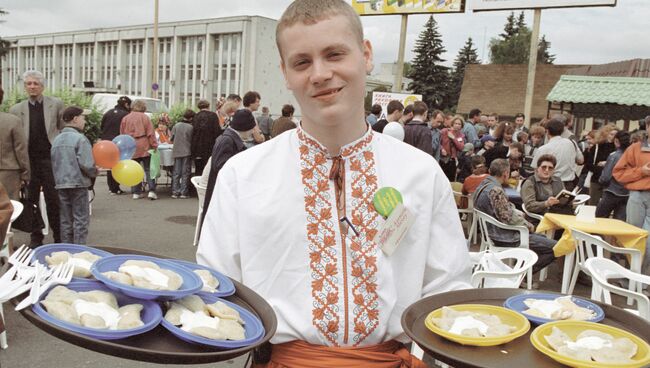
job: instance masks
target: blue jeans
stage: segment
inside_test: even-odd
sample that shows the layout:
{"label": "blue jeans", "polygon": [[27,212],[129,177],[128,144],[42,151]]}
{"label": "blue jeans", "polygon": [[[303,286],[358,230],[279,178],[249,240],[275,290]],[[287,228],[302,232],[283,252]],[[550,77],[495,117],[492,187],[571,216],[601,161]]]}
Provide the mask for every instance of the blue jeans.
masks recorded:
{"label": "blue jeans", "polygon": [[[627,222],[630,224],[644,229],[650,231],[650,191],[630,191],[629,198],[627,204],[626,215]],[[650,275],[650,237],[646,242],[646,250],[642,265],[642,273],[646,275]]]}
{"label": "blue jeans", "polygon": [[[134,160],[142,165],[144,169],[145,175],[146,180],[148,185],[148,192],[155,192],[156,186],[155,180],[150,176],[150,155],[145,157],[138,158],[132,159]],[[142,184],[138,184],[138,185],[131,187],[134,194],[139,194],[143,192]]]}
{"label": "blue jeans", "polygon": [[178,157],[174,159],[174,166],[172,180],[172,194],[186,196],[188,195],[188,185],[190,178],[191,173],[192,163],[191,157]]}
{"label": "blue jeans", "polygon": [[89,224],[89,197],[87,188],[73,188],[69,189],[57,189],[60,202],[60,222],[61,240],[63,243],[82,244],[86,244]]}

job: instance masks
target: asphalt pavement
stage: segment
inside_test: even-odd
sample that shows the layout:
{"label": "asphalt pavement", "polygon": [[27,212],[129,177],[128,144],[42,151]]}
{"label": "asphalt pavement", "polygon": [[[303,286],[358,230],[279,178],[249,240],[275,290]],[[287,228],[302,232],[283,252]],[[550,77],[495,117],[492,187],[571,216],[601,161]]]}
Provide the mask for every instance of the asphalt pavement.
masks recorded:
{"label": "asphalt pavement", "polygon": [[[105,176],[100,176],[95,187],[96,196],[92,204],[92,212],[88,240],[88,244],[94,246],[110,246],[140,250],[180,259],[195,261],[196,248],[192,244],[197,216],[198,202],[196,197],[185,199],[172,199],[169,186],[160,184],[157,190],[159,199],[154,201],[146,199],[133,200],[128,192],[122,195],[114,196],[109,195]],[[123,368],[146,368],[158,367],[162,365],[123,359],[98,353],[74,345],[53,337],[34,326],[11,307],[10,303],[5,303],[4,310],[9,348],[5,350],[0,350],[0,368],[95,368],[100,367]],[[245,356],[234,360],[213,364],[191,365],[198,368],[244,367]],[[15,244],[29,243],[29,234],[16,231]],[[50,233],[45,239],[45,243],[54,242]],[[162,182],[166,183],[166,176],[163,172]],[[179,365],[165,365],[165,367],[182,367]],[[179,340],[179,344],[186,343]]]}

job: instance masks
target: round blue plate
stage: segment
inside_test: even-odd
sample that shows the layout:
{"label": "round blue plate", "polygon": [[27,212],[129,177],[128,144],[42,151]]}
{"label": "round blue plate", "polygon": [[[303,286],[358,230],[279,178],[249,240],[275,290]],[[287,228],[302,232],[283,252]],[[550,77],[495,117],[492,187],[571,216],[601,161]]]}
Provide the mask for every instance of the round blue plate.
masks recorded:
{"label": "round blue plate", "polygon": [[209,271],[219,282],[219,285],[216,291],[213,293],[202,291],[200,291],[196,294],[206,294],[218,297],[224,297],[232,295],[235,293],[235,287],[232,281],[226,276],[209,267],[201,265],[195,263],[182,260],[170,260],[173,262],[179,264],[188,268],[192,270],[201,270],[201,269]]}
{"label": "round blue plate", "polygon": [[[35,314],[47,321],[58,326],[83,335],[102,340],[110,340],[121,339],[144,333],[153,329],[159,324],[162,318],[162,311],[159,305],[152,301],[140,300],[111,290],[99,281],[84,280],[69,283],[66,287],[72,290],[79,291],[85,291],[98,290],[110,292],[114,294],[120,306],[131,304],[143,304],[143,309],[140,316],[145,325],[136,328],[123,330],[107,330],[95,329],[73,324],[57,319],[50,315],[40,303],[35,304],[32,308]],[[41,297],[41,301],[48,295],[45,292]]]}
{"label": "round blue plate", "polygon": [[[112,256],[113,254],[102,250],[83,245],[59,243],[54,243],[37,247],[34,251],[33,261],[35,260],[46,266],[48,266],[44,256],[50,255],[54,252],[61,251],[66,251],[72,254],[79,253],[85,251],[87,251],[93,254],[103,257]],[[90,279],[86,278],[74,277],[71,281],[84,281]]]}
{"label": "round blue plate", "polygon": [[[522,311],[529,309],[524,303],[524,300],[529,299],[554,300],[564,295],[556,294],[537,293],[535,294],[522,294],[511,297],[505,300],[504,307],[518,312],[525,316],[530,322],[540,325],[548,322],[552,322],[556,320],[532,316],[525,313]],[[605,316],[605,314],[601,307],[594,303],[584,299],[573,296],[570,296],[573,302],[580,307],[587,308],[595,312],[595,317],[587,321],[590,322],[599,322],[603,320]]]}
{"label": "round blue plate", "polygon": [[220,298],[208,293],[197,294],[206,304],[210,304],[221,301],[238,311],[242,320],[246,323],[244,324],[245,334],[245,339],[236,341],[228,340],[220,340],[210,339],[189,333],[183,330],[179,327],[172,324],[163,318],[160,323],[174,335],[184,341],[191,343],[200,344],[218,348],[229,349],[244,347],[253,344],[262,339],[265,333],[264,327],[259,319],[249,311],[240,306],[226,300]]}
{"label": "round blue plate", "polygon": [[[202,288],[202,282],[199,276],[186,267],[177,264],[168,260],[153,257],[138,255],[114,255],[97,260],[90,269],[93,275],[111,289],[119,291],[129,296],[141,299],[150,300],[156,299],[161,301],[178,299],[195,293]],[[128,260],[137,260],[153,262],[163,269],[167,269],[177,273],[183,278],[183,282],[181,286],[178,290],[156,290],[141,288],[112,281],[102,274],[104,272],[113,271],[117,272],[120,266]]]}

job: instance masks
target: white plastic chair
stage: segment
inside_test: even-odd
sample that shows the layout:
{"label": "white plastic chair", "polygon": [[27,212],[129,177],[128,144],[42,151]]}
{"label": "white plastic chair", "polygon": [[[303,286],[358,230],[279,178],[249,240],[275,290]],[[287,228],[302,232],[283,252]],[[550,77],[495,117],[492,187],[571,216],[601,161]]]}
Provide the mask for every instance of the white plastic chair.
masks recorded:
{"label": "white plastic chair", "polygon": [[525,214],[529,217],[535,219],[539,221],[542,221],[543,217],[543,215],[538,214],[531,212],[528,211],[526,207],[525,203],[522,203],[522,209]]}
{"label": "white plastic chair", "polygon": [[[529,249],[529,231],[527,227],[522,225],[518,226],[505,224],[497,220],[493,217],[475,208],[474,209],[474,213],[478,220],[481,232],[481,242],[480,251],[493,250],[498,252],[514,248],[510,247],[502,247],[496,246],[490,237],[489,238],[488,223],[496,227],[506,230],[511,230],[519,232],[520,242],[520,246],[517,248],[522,248]],[[527,272],[527,288],[532,290],[532,282],[533,272],[531,267]]]}
{"label": "white plastic chair", "polygon": [[576,207],[585,204],[586,202],[590,200],[590,195],[586,194],[577,194],[573,201],[573,206]]}
{"label": "white plastic chair", "polygon": [[[478,254],[479,258],[477,262],[477,266],[472,276],[472,286],[475,288],[519,288],[524,277],[537,261],[538,257],[536,253],[528,249],[516,248],[512,248],[496,253],[487,251]],[[511,265],[506,264],[510,260]]]}
{"label": "white plastic chair", "polygon": [[467,215],[466,223],[469,225],[468,230],[468,237],[467,241],[468,245],[468,249],[472,244],[476,243],[477,231],[477,219],[474,215],[473,207],[473,196],[469,195],[465,195],[457,191],[453,191],[454,196],[458,204],[464,197],[467,201],[467,208],[458,208],[458,213]]}
{"label": "white plastic chair", "polygon": [[[636,249],[617,247],[611,245],[599,237],[574,229],[570,229],[576,244],[576,250],[575,265],[572,272],[571,282],[567,293],[572,294],[577,280],[578,274],[582,271],[591,276],[588,271],[584,266],[586,260],[592,258],[597,257],[604,258],[604,251],[616,254],[623,254],[629,257],[630,261],[630,270],[636,273],[641,273],[642,256],[640,251]],[[629,290],[634,292],[636,283],[632,282],[629,285]],[[632,304],[632,298],[628,298],[628,304]],[[596,254],[594,254],[594,246],[596,250]]]}
{"label": "white plastic chair", "polygon": [[592,289],[592,293],[591,298],[611,305],[611,297],[610,292],[623,296],[636,301],[636,310],[625,309],[639,316],[650,322],[650,301],[648,297],[640,292],[631,291],[609,283],[608,280],[613,278],[618,279],[622,278],[628,280],[630,284],[637,284],[641,286],[639,289],[644,285],[650,285],[650,276],[645,275],[631,271],[609,259],[597,257],[586,259],[584,266],[591,275],[593,283],[599,286],[600,291]]}
{"label": "white plastic chair", "polygon": [[[0,252],[0,257],[4,256],[9,257],[13,251],[12,246],[13,248],[13,232],[11,232],[11,224],[19,217],[23,210],[23,204],[18,201],[10,200],[13,207],[13,210],[4,243]],[[7,349],[8,346],[6,332],[6,328],[0,335],[0,348]],[[2,304],[0,304],[0,317],[4,323],[4,315],[3,311]]]}
{"label": "white plastic chair", "polygon": [[194,237],[193,244],[194,246],[198,246],[199,236],[200,238],[201,221],[203,209],[203,205],[206,191],[206,187],[200,185],[201,176],[195,176],[190,179],[192,184],[196,189],[198,197],[198,209],[197,220]]}

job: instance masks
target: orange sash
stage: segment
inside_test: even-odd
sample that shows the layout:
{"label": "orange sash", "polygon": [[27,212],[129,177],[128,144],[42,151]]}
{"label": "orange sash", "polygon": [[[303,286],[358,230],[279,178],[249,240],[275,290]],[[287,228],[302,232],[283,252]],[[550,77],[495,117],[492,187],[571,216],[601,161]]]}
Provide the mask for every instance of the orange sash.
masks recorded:
{"label": "orange sash", "polygon": [[310,344],[306,342],[297,340],[277,345],[273,345],[270,363],[253,365],[257,368],[311,368],[334,367],[363,368],[426,368],[427,365],[410,354],[403,344],[393,340],[372,346],[351,348],[331,347]]}

